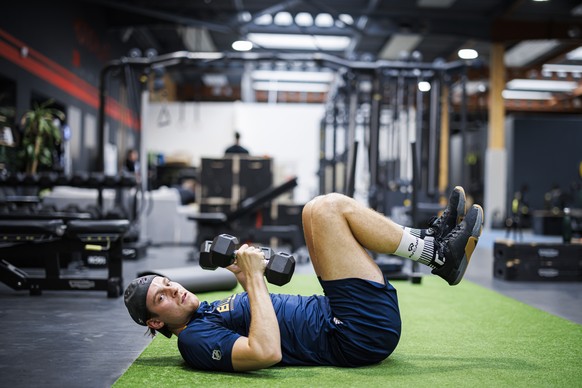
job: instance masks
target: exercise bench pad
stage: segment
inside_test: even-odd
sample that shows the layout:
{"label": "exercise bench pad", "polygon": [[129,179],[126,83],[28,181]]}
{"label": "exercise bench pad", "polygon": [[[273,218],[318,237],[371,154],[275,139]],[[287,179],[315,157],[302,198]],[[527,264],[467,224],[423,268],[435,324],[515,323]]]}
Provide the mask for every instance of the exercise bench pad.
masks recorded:
{"label": "exercise bench pad", "polygon": [[67,223],[67,235],[94,234],[109,234],[113,233],[118,234],[123,234],[129,230],[130,223],[129,220],[123,219],[118,220],[72,220]]}
{"label": "exercise bench pad", "polygon": [[65,228],[65,223],[61,220],[0,220],[0,237],[2,241],[9,242],[16,242],[48,240],[59,238],[64,234]]}

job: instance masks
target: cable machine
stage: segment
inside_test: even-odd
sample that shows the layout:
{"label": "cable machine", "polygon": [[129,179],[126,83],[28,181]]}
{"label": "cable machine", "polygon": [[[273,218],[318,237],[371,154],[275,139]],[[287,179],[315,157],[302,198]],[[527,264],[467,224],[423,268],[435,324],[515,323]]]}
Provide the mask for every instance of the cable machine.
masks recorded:
{"label": "cable machine", "polygon": [[[333,91],[329,95],[325,118],[322,124],[322,149],[320,163],[320,185],[321,193],[340,191],[354,197],[356,181],[363,182],[362,191],[367,193],[367,200],[370,207],[394,219],[397,223],[421,228],[426,226],[430,218],[442,210],[441,197],[446,194],[439,189],[439,146],[441,134],[441,117],[443,110],[442,90],[451,88],[452,82],[459,82],[462,91],[466,90],[466,66],[465,62],[427,64],[416,62],[377,62],[372,64],[354,63],[348,70],[343,72]],[[386,262],[378,262],[381,258],[376,260],[387,276],[393,279],[409,279],[416,283],[421,281],[414,262],[409,272],[403,270],[403,261],[398,258],[388,258]],[[360,162],[359,170],[356,161],[358,139],[362,139],[367,151],[365,160]],[[466,124],[466,92],[463,92],[460,113],[462,131]]]}
{"label": "cable machine", "polygon": [[[424,212],[434,214],[432,203],[437,203],[440,195],[445,195],[439,191],[439,146],[441,132],[442,92],[444,88],[450,88],[453,82],[459,82],[463,91],[466,83],[466,66],[464,62],[426,64],[417,62],[379,62],[369,63],[354,63],[347,69],[339,74],[339,79],[330,95],[321,129],[320,186],[321,193],[337,191],[348,193],[353,192],[356,165],[357,145],[363,143],[367,151],[366,158],[357,171],[357,178],[367,183],[362,189],[366,191],[369,206],[387,215],[397,206],[412,207],[413,192],[419,204],[411,213],[419,215],[406,224],[418,225]],[[466,117],[466,103],[461,103],[460,117]],[[461,120],[461,127],[466,126],[466,120]]]}

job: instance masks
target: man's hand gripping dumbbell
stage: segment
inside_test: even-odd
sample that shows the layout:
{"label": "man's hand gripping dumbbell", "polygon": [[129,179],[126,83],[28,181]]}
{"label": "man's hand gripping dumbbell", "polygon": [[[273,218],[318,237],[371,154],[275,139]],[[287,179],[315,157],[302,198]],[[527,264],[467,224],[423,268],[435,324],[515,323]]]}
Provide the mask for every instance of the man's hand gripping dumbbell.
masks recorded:
{"label": "man's hand gripping dumbbell", "polygon": [[[201,245],[199,263],[202,268],[210,270],[214,270],[218,267],[228,267],[236,264],[237,248],[239,242],[236,237],[226,234],[221,234],[212,241],[206,241]],[[272,248],[263,247],[259,247],[267,261],[265,272],[266,279],[269,283],[281,286],[289,282],[294,272],[295,266],[295,260],[293,256],[284,252],[273,253]]]}

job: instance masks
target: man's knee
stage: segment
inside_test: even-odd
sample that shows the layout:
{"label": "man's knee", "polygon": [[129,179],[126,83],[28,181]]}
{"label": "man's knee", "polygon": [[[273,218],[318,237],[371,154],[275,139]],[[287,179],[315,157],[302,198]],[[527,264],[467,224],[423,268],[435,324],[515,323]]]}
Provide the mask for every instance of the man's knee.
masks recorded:
{"label": "man's knee", "polygon": [[321,195],[314,198],[305,205],[303,212],[303,217],[318,218],[327,218],[342,214],[349,202],[349,197],[339,193],[331,193],[327,194]]}

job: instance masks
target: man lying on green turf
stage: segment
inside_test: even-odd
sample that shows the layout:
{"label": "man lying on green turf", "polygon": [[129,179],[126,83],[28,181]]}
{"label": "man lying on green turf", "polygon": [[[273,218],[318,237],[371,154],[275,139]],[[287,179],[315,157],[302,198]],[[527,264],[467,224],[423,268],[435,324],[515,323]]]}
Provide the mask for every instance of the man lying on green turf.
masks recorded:
{"label": "man lying on green turf", "polygon": [[125,291],[125,303],[132,318],[139,324],[149,327],[153,336],[157,330],[169,338],[174,334],[178,337],[178,348],[187,364],[197,369],[231,371],[250,371],[277,365],[329,365],[353,367],[377,363],[390,356],[399,341],[401,322],[396,292],[366,250],[392,254],[417,261],[432,268],[432,272],[454,286],[461,281],[482,230],[483,209],[475,204],[465,215],[465,195],[462,187],[455,187],[443,214],[432,221],[428,229],[413,229],[401,226],[347,196],[332,194],[316,197],[305,205],[302,216],[305,236],[312,264],[326,296],[306,296],[269,294],[263,274],[266,266],[262,250],[245,244],[238,249],[235,262],[227,268],[234,273],[246,292],[212,303],[202,302],[193,294],[169,279],[152,275],[134,279]]}

